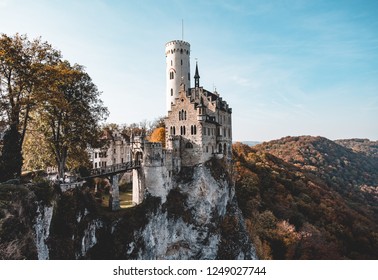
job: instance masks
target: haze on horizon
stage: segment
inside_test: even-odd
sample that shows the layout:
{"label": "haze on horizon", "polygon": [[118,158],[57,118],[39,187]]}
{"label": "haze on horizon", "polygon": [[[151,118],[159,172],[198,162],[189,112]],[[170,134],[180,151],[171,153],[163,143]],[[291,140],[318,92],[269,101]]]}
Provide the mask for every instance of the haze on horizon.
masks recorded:
{"label": "haze on horizon", "polygon": [[[233,109],[233,141],[253,140],[264,141],[288,136],[303,135],[323,136],[330,139],[363,138],[378,140],[378,6],[378,2],[373,0],[361,1],[344,0],[326,1],[287,0],[283,1],[210,1],[110,1],[100,0],[94,1],[0,0],[0,32],[11,36],[16,33],[27,34],[30,39],[40,36],[62,52],[64,57],[73,63],[83,64],[102,93],[102,99],[111,113],[107,121],[121,124],[152,120],[165,114],[165,65],[164,46],[167,41],[183,38],[191,44],[191,56],[192,78],[194,74],[195,59],[198,59],[201,85],[210,90],[216,89]],[[184,35],[180,24],[184,18]]]}

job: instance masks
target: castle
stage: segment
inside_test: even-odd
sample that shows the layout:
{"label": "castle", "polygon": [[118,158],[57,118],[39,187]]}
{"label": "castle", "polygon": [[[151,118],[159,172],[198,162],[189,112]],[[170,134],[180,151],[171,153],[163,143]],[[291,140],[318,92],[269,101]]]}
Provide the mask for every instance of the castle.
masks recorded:
{"label": "castle", "polygon": [[141,203],[146,192],[152,195],[163,197],[172,186],[172,176],[180,172],[181,168],[192,166],[206,162],[212,157],[223,158],[230,163],[232,142],[232,110],[216,91],[211,92],[200,86],[200,77],[197,62],[196,65],[194,79],[194,87],[191,87],[190,58],[190,43],[180,40],[169,41],[165,46],[166,66],[166,100],[167,114],[165,118],[165,147],[160,143],[147,142],[143,136],[133,136],[129,139],[125,139],[118,135],[114,135],[106,152],[95,149],[92,153],[93,169],[121,163],[131,160],[141,160],[141,168],[133,170],[133,204]]}

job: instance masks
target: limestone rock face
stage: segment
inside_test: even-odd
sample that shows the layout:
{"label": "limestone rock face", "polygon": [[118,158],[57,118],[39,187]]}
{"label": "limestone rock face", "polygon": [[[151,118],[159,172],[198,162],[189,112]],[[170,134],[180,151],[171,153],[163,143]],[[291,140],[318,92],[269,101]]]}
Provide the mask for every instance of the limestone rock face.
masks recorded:
{"label": "limestone rock face", "polygon": [[[36,205],[25,219],[29,219],[30,229],[25,228],[25,231],[30,231],[34,241],[34,253],[28,258],[49,259],[168,259],[176,260],[197,259],[256,259],[255,251],[246,231],[243,218],[236,202],[234,188],[227,171],[220,160],[213,160],[204,164],[182,168],[180,173],[167,177],[163,172],[160,178],[156,178],[157,184],[163,183],[164,191],[158,192],[159,185],[153,186],[153,192],[148,192],[142,203],[134,207],[114,212],[101,208],[95,201],[90,188],[75,189],[60,193],[56,193],[50,205],[41,205],[35,196],[29,195],[28,205]],[[26,207],[20,198],[21,209]],[[7,240],[8,244],[16,244],[11,240]],[[4,216],[4,225],[9,224]],[[170,182],[164,182],[168,178]]]}
{"label": "limestone rock face", "polygon": [[[215,180],[208,165],[200,165],[192,168],[186,168],[175,178],[174,187],[170,192],[157,212],[150,216],[147,225],[138,233],[145,246],[138,249],[138,258],[143,259],[211,259],[224,258],[247,259],[256,258],[253,247],[242,225],[233,228],[238,231],[231,234],[225,230],[228,217],[232,217],[243,225],[243,219],[235,203],[233,187],[224,175]],[[232,250],[225,254],[222,246],[233,242]],[[230,240],[238,235],[239,240]]]}

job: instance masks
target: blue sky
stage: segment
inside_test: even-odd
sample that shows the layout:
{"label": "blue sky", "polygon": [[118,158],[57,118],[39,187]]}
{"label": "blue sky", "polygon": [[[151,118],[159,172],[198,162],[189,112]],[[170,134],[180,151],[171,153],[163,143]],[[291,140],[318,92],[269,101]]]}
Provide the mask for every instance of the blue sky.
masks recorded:
{"label": "blue sky", "polygon": [[208,90],[215,88],[233,109],[233,140],[252,140],[265,141],[289,135],[318,135],[333,139],[352,138],[356,137],[378,140],[378,1],[319,0],[243,1],[109,1],[91,0],[80,1],[36,0],[30,1],[0,0],[0,32],[12,35],[17,32],[33,38],[40,36],[62,52],[65,59],[86,66],[87,71],[102,93],[102,98],[111,113],[107,121],[121,124],[152,120],[165,114],[165,64],[164,47],[166,42],[182,38],[181,20],[184,19],[184,39],[191,44],[192,75],[196,57],[198,59],[201,83]]}

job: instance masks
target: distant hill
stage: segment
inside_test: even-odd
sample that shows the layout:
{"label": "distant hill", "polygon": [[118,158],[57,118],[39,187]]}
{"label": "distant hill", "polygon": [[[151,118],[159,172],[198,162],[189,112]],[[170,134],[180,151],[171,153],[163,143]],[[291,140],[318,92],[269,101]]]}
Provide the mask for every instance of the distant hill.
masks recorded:
{"label": "distant hill", "polygon": [[[321,178],[326,182],[328,186],[332,187],[342,194],[354,193],[358,198],[361,194],[361,191],[366,195],[360,199],[363,203],[367,200],[373,203],[378,199],[378,195],[376,192],[378,185],[378,157],[371,156],[367,156],[368,152],[355,152],[352,150],[323,137],[302,136],[300,137],[286,137],[257,145],[255,148],[261,151],[267,152],[281,159],[315,175]],[[369,151],[366,147],[364,150]],[[361,149],[364,145],[360,145]]]}
{"label": "distant hill", "polygon": [[378,158],[378,141],[371,141],[368,139],[344,139],[340,140],[335,140],[334,142],[340,145],[350,149],[354,151],[354,152],[361,153],[365,155],[374,157]]}
{"label": "distant hill", "polygon": [[260,141],[242,141],[240,142],[246,145],[251,146],[251,147],[257,145],[261,143]]}
{"label": "distant hill", "polygon": [[287,137],[250,147],[241,143],[234,144],[233,149],[236,191],[239,205],[244,215],[250,235],[255,245],[260,258],[267,259],[378,259],[378,161],[376,157],[367,155],[368,153],[356,152],[323,137],[300,136],[302,137]]}

